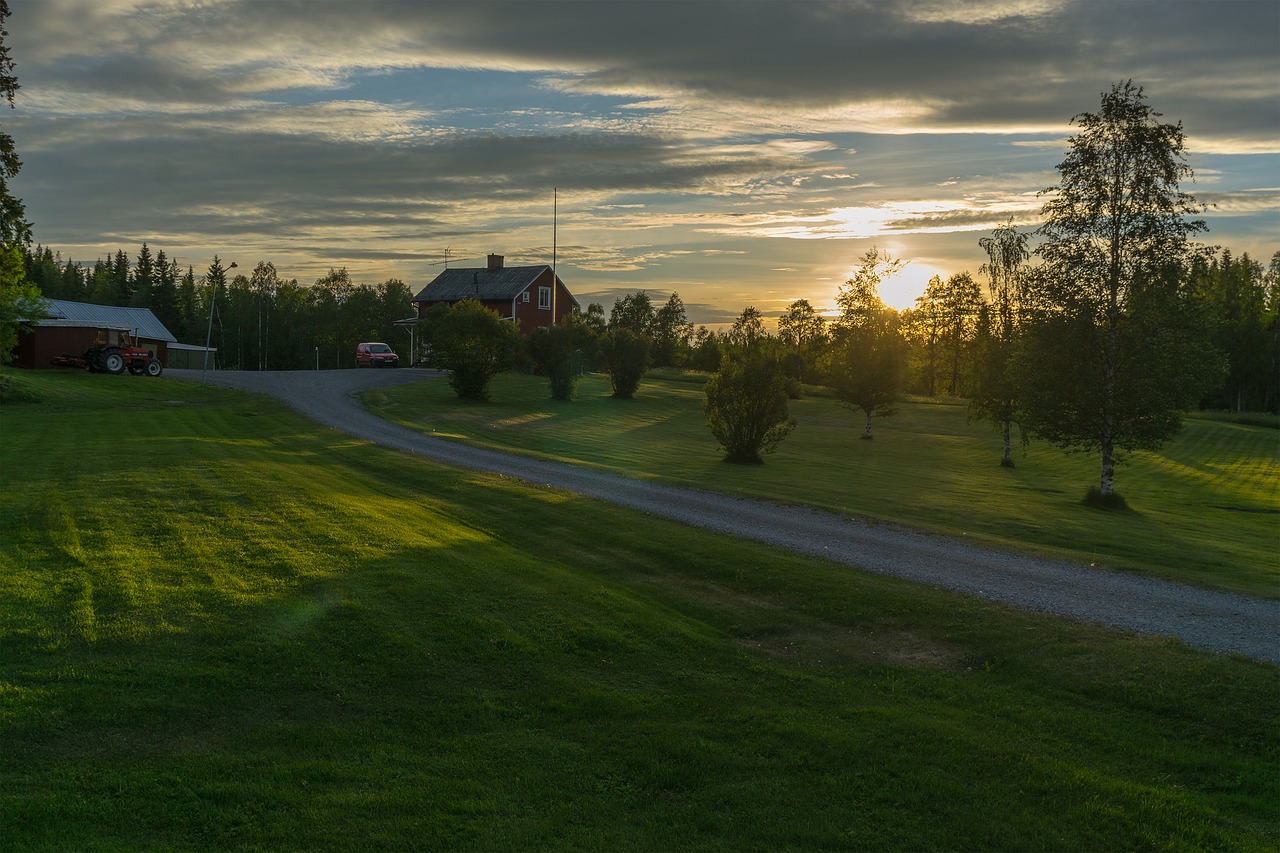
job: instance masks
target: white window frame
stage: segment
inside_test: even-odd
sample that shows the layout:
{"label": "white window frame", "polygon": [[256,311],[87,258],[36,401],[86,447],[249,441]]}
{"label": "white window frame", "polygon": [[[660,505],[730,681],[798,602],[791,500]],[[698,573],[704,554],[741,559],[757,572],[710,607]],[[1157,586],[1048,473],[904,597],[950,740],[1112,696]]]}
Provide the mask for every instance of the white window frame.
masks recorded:
{"label": "white window frame", "polygon": [[549,310],[551,307],[551,288],[548,286],[540,286],[539,290],[538,305],[539,309]]}
{"label": "white window frame", "polygon": [[522,294],[522,301],[526,303],[530,302],[530,295],[528,290],[525,290]]}

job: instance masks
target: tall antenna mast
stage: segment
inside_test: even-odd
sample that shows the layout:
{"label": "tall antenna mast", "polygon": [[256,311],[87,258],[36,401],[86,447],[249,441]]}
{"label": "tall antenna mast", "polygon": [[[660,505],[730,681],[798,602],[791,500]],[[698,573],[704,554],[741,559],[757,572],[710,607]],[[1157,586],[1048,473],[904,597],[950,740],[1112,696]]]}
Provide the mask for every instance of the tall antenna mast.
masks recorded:
{"label": "tall antenna mast", "polygon": [[557,301],[558,282],[556,270],[557,250],[558,208],[558,187],[553,187],[553,252],[552,273],[553,273],[551,306],[552,310],[552,325],[556,325],[557,319],[556,309]]}

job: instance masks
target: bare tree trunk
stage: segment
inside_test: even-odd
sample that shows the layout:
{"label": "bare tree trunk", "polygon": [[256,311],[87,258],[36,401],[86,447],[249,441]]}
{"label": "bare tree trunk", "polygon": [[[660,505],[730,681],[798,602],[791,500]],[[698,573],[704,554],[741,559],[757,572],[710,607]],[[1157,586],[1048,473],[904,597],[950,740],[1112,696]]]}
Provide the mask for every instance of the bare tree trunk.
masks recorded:
{"label": "bare tree trunk", "polygon": [[871,411],[866,411],[866,427],[862,439],[867,440],[872,439],[872,415]]}
{"label": "bare tree trunk", "polygon": [[1003,456],[1001,462],[1001,466],[1010,468],[1015,467],[1011,455],[1011,421],[1005,420],[1002,425],[1003,445]]}

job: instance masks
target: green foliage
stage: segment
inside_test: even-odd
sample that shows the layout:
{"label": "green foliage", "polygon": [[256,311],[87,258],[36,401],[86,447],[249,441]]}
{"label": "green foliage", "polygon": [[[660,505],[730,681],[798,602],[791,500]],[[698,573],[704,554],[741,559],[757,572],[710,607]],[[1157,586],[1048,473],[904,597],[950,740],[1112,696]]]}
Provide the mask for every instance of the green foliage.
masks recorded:
{"label": "green foliage", "polygon": [[1011,431],[1018,415],[1017,387],[1012,373],[1014,356],[1023,319],[1029,309],[1023,265],[1030,257],[1027,245],[1028,237],[1011,223],[995,228],[991,236],[979,239],[979,244],[989,256],[982,269],[990,281],[991,305],[984,305],[979,315],[974,344],[974,385],[970,401],[971,417],[991,422],[1000,429],[1003,441],[1002,467],[1013,467]]}
{"label": "green foliage", "polygon": [[1088,489],[1082,502],[1087,506],[1105,511],[1124,512],[1130,511],[1127,502],[1120,494],[1114,491],[1103,493],[1099,487],[1093,486]]}
{"label": "green foliage", "polygon": [[433,314],[427,325],[431,349],[429,364],[433,367],[450,371],[449,384],[460,399],[485,400],[489,398],[489,385],[495,375],[510,368],[521,345],[519,334],[512,323],[504,320],[475,300],[463,300]]}
{"label": "green foliage", "polygon": [[1030,326],[1018,372],[1019,396],[1029,430],[1067,449],[1099,449],[1101,457],[1100,491],[1105,495],[1113,489],[1115,451],[1127,448],[1155,448],[1178,431],[1181,411],[1197,400],[1218,368],[1218,359],[1201,326],[1187,320],[1191,310],[1181,290],[1195,252],[1187,237],[1205,228],[1204,222],[1185,218],[1199,210],[1192,197],[1180,191],[1178,181],[1193,174],[1185,161],[1182,125],[1164,124],[1130,80],[1103,94],[1100,112],[1076,115],[1079,132],[1071,138],[1068,155],[1058,168],[1062,180],[1042,210],[1047,222],[1038,230],[1044,241],[1037,250],[1045,262],[1034,278],[1042,316]]}
{"label": "green foliage", "polygon": [[18,329],[26,323],[39,318],[43,312],[41,295],[36,287],[26,279],[26,269],[21,251],[14,245],[0,246],[0,367],[11,363],[17,342]]}
{"label": "green foliage", "polygon": [[618,299],[611,310],[608,325],[609,329],[626,328],[640,335],[651,336],[655,320],[655,310],[647,293],[643,290],[633,293],[629,293]]}
{"label": "green foliage", "polygon": [[722,336],[704,326],[699,326],[692,336],[690,348],[690,356],[687,365],[692,369],[712,373],[719,369],[723,356],[726,344]]}
{"label": "green foliage", "polygon": [[878,286],[884,278],[895,273],[901,266],[900,262],[880,253],[874,247],[864,255],[860,267],[837,296],[837,304],[842,313],[835,326],[827,371],[827,380],[843,404],[852,410],[861,410],[865,416],[863,439],[872,439],[872,418],[894,415],[903,391],[906,363],[906,346],[900,330],[900,316],[896,311],[885,306],[878,293]]}
{"label": "green foliage", "polygon": [[[25,219],[25,207],[22,200],[12,195],[8,188],[9,180],[16,176],[22,166],[13,139],[8,133],[0,132],[0,247],[26,246],[31,240],[30,224]],[[14,109],[14,97],[19,87],[14,71],[14,63],[9,54],[5,22],[10,13],[7,2],[0,0],[0,92],[10,107]]]}
{"label": "green foliage", "polygon": [[615,397],[628,400],[633,398],[649,364],[651,340],[647,335],[636,331],[628,326],[611,327],[600,341],[601,354],[606,364]]}
{"label": "green foliage", "polygon": [[529,338],[528,343],[530,355],[537,369],[546,376],[550,385],[552,400],[571,400],[581,377],[588,366],[593,363],[595,343],[591,327],[577,314],[569,316],[564,323],[549,327],[539,327]]}
{"label": "green foliage", "polygon": [[805,382],[806,368],[817,361],[828,340],[825,320],[806,299],[799,299],[790,304],[778,321],[778,338],[788,349],[787,359],[791,375],[799,382]]}
{"label": "green foliage", "polygon": [[726,360],[706,384],[703,408],[707,425],[725,452],[725,462],[762,464],[762,454],[772,453],[797,423],[789,417],[787,407],[788,383],[777,361],[757,355]]}
{"label": "green foliage", "polygon": [[1272,275],[1264,273],[1262,266],[1245,254],[1236,259],[1225,249],[1219,258],[1197,264],[1193,273],[1194,298],[1205,307],[1214,346],[1226,356],[1227,367],[1222,384],[1211,391],[1201,403],[1208,408],[1280,413],[1280,318],[1275,291],[1280,272],[1280,252],[1272,260]]}
{"label": "green foliage", "polygon": [[687,360],[689,352],[689,344],[693,329],[687,318],[684,304],[678,293],[673,292],[665,304],[654,313],[651,329],[653,344],[651,360],[654,366],[663,367],[679,366]]}

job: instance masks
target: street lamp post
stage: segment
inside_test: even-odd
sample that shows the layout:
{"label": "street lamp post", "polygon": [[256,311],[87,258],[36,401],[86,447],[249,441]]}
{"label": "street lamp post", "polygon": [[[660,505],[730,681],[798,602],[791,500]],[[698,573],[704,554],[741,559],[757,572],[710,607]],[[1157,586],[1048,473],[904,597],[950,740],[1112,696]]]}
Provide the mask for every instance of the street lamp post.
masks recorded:
{"label": "street lamp post", "polygon": [[[213,315],[216,302],[216,290],[210,294],[210,310],[208,319],[206,341],[203,355],[201,381],[202,387],[205,383],[205,378],[208,360]],[[237,268],[237,262],[232,262],[226,269],[228,270]]]}

